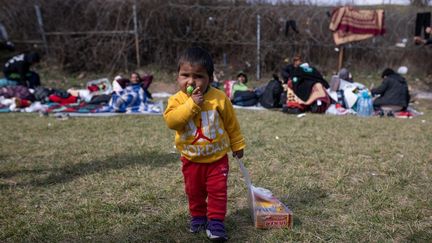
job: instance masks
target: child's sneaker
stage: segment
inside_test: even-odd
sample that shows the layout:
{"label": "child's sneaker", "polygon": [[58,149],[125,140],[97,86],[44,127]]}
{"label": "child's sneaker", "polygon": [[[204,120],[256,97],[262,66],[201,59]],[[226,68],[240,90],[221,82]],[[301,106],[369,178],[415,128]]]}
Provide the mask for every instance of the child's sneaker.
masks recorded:
{"label": "child's sneaker", "polygon": [[219,220],[210,220],[207,225],[207,227],[206,232],[209,239],[213,241],[224,241],[228,240],[228,239],[223,222]]}
{"label": "child's sneaker", "polygon": [[192,233],[197,233],[202,230],[204,230],[207,222],[207,218],[204,216],[202,217],[192,217],[191,221],[190,222],[190,226],[189,231]]}

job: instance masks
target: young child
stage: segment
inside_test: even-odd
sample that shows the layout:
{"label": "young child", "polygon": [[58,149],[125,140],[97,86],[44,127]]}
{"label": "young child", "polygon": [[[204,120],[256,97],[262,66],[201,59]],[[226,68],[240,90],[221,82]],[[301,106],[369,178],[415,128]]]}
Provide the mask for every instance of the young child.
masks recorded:
{"label": "young child", "polygon": [[[175,140],[176,147],[181,152],[182,170],[184,176],[185,188],[189,203],[189,210],[192,217],[190,224],[190,232],[195,233],[205,229],[210,240],[228,240],[224,225],[227,206],[227,180],[229,167],[227,153],[232,149],[234,157],[242,158],[245,144],[233,107],[228,97],[221,91],[210,85],[214,70],[213,62],[210,54],[200,47],[193,47],[186,50],[178,60],[178,71],[177,82],[181,90],[168,99],[168,105],[164,115],[165,120],[169,128],[176,131]],[[188,86],[193,87],[193,91],[188,93]]]}

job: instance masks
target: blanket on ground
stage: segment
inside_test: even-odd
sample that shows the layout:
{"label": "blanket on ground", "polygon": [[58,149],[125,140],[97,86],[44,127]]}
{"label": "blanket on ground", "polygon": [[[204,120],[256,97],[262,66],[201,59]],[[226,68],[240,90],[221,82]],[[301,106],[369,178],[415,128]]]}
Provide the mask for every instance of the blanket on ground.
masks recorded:
{"label": "blanket on ground", "polygon": [[[162,101],[154,102],[147,101],[143,107],[143,109],[133,110],[132,109],[124,112],[115,111],[108,109],[102,105],[89,104],[84,102],[77,103],[64,105],[53,103],[48,104],[48,108],[44,112],[51,113],[71,113],[71,116],[111,116],[115,114],[117,115],[124,114],[141,114],[162,115],[163,109],[164,109]],[[88,114],[86,115],[77,115],[78,114]],[[75,115],[72,115],[73,112]],[[106,115],[100,115],[105,114]]]}
{"label": "blanket on ground", "polygon": [[355,41],[358,41],[370,38],[374,36],[381,35],[385,34],[384,21],[384,10],[358,10],[348,6],[343,7],[339,7],[333,11],[331,20],[329,28],[333,32],[333,36],[335,44],[339,45]]}
{"label": "blanket on ground", "polygon": [[105,106],[99,111],[104,112],[137,112],[146,111],[147,107],[146,108],[147,102],[147,97],[145,92],[140,83],[136,83],[126,87],[126,88],[118,92],[113,93],[109,102],[109,106]]}

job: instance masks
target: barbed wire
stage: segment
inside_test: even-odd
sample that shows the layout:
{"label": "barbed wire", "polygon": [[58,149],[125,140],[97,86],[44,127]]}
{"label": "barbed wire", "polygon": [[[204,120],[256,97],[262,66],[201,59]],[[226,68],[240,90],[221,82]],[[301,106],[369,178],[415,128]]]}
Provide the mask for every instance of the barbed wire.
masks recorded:
{"label": "barbed wire", "polygon": [[[216,62],[237,69],[254,70],[256,62],[257,16],[260,16],[261,54],[260,58],[263,71],[270,72],[277,71],[283,64],[283,60],[297,54],[303,55],[307,61],[324,69],[335,70],[338,57],[329,27],[330,14],[335,7],[322,7],[302,5],[208,5],[167,3],[163,1],[144,1],[68,0],[62,1],[40,0],[44,23],[43,27],[47,34],[50,57],[69,70],[90,70],[113,71],[133,68],[136,63],[133,35],[129,35],[133,29],[132,6],[136,2],[138,11],[140,58],[144,64],[156,63],[165,67],[174,65],[179,52],[190,45],[200,45],[210,50]],[[420,11],[431,11],[430,7],[425,8],[385,6],[385,35],[345,45],[345,53],[346,65],[356,68],[377,68],[398,64],[411,65],[420,71],[432,69],[430,58],[431,48],[416,46],[412,43],[416,13]],[[40,40],[33,3],[23,0],[8,1],[2,0],[2,8],[0,20],[7,28],[12,38],[19,41]],[[404,39],[408,40],[404,48],[395,47]],[[294,29],[292,24],[286,29],[288,22],[296,24]],[[371,9],[362,6],[360,9]]]}

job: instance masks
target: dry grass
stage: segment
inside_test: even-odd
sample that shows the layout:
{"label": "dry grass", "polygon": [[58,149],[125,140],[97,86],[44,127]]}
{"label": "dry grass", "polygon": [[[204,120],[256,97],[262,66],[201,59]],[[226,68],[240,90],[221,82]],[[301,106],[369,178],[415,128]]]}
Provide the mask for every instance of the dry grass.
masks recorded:
{"label": "dry grass", "polygon": [[[257,230],[252,227],[246,201],[246,191],[236,163],[232,159],[229,181],[229,200],[227,222],[228,233],[232,242],[276,242],[299,241],[306,242],[329,241],[347,242],[358,241],[429,241],[432,237],[432,190],[430,186],[432,170],[432,111],[427,109],[425,115],[411,120],[383,118],[336,117],[308,114],[303,119],[273,111],[239,111],[238,115],[248,146],[246,150],[245,163],[249,170],[254,184],[268,188],[294,211],[295,218],[293,230]],[[173,132],[167,129],[162,118],[153,116],[129,116],[105,118],[72,118],[64,121],[30,114],[1,114],[0,121],[2,125],[0,156],[0,241],[170,241],[186,242],[205,241],[204,234],[194,235],[187,233],[187,201],[183,191],[183,182],[178,157],[173,147]]]}

